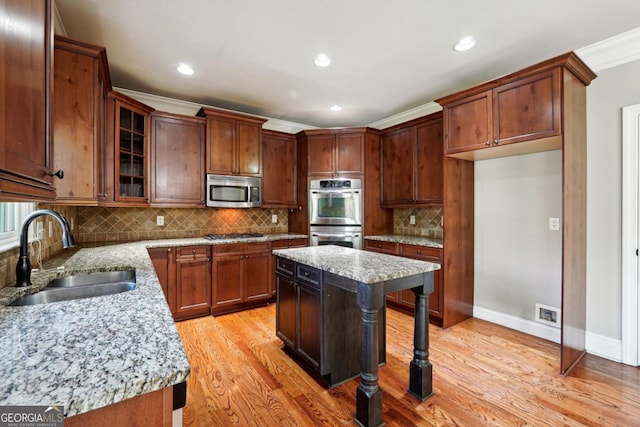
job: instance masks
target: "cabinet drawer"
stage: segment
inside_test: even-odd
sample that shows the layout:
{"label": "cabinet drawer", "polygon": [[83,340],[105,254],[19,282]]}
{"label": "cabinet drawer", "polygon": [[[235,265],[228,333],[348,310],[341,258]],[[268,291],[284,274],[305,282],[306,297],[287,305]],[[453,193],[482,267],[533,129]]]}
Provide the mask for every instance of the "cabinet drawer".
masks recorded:
{"label": "cabinet drawer", "polygon": [[284,258],[276,257],[276,269],[278,272],[290,277],[294,277],[295,262]]}
{"label": "cabinet drawer", "polygon": [[245,253],[267,252],[271,251],[270,250],[270,242],[253,242],[249,243],[246,243],[245,249]]}
{"label": "cabinet drawer", "polygon": [[442,250],[438,248],[428,247],[416,245],[402,244],[400,248],[400,255],[405,256],[412,256],[416,257],[421,256],[433,258],[441,258],[441,252]]}
{"label": "cabinet drawer", "polygon": [[176,247],[176,259],[184,259],[205,258],[209,257],[210,250],[209,246],[188,246],[184,247]]}
{"label": "cabinet drawer", "polygon": [[321,270],[315,269],[315,268],[300,264],[296,264],[296,275],[299,282],[308,284],[317,289],[320,289],[321,277]]}
{"label": "cabinet drawer", "polygon": [[234,244],[229,244],[213,245],[213,252],[214,256],[222,255],[235,254],[237,253],[240,254],[243,252],[243,243],[236,243]]}
{"label": "cabinet drawer", "polygon": [[308,246],[306,238],[298,238],[294,239],[290,239],[276,240],[272,242],[272,249],[282,249],[296,247],[304,247]]}
{"label": "cabinet drawer", "polygon": [[365,239],[365,249],[383,253],[391,254],[395,255],[398,254],[398,244],[394,242],[381,241],[373,240],[369,240]]}

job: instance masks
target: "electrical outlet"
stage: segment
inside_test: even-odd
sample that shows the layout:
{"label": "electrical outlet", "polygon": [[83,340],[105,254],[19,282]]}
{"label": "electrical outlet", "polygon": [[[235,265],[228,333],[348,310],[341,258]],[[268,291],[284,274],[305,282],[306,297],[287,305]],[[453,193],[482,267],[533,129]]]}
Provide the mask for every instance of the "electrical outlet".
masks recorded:
{"label": "electrical outlet", "polygon": [[415,215],[410,215],[410,225],[414,225],[416,224]]}
{"label": "electrical outlet", "polygon": [[560,223],[559,218],[549,218],[549,230],[554,231],[559,231],[560,227]]}
{"label": "electrical outlet", "polygon": [[272,217],[272,223],[274,223],[274,224],[278,222],[278,218],[277,214],[273,214]]}
{"label": "electrical outlet", "polygon": [[164,216],[160,216],[160,215],[156,217],[156,225],[159,226],[164,226]]}

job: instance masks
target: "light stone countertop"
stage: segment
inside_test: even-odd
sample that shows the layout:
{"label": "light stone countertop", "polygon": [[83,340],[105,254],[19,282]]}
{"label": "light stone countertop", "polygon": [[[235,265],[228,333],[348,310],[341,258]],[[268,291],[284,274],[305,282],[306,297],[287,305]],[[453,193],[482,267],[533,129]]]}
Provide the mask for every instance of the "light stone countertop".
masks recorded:
{"label": "light stone countertop", "polygon": [[414,236],[402,235],[392,234],[394,235],[383,235],[365,236],[364,239],[372,240],[383,241],[421,246],[437,248],[443,248],[442,240],[418,236]]}
{"label": "light stone countertop", "polygon": [[360,282],[370,284],[410,276],[440,269],[440,264],[378,253],[331,245],[322,246],[273,250],[273,254],[350,279]]}
{"label": "light stone countertop", "polygon": [[[147,251],[151,247],[224,244],[237,242],[236,240],[212,241],[202,238],[187,238],[146,241],[64,251],[59,256],[45,264],[46,269],[32,273],[33,286],[26,288],[2,288],[0,294],[0,405],[64,405],[65,416],[72,416],[186,381],[190,373],[190,366],[179,335]],[[23,294],[36,292],[54,278],[68,275],[135,268],[137,285],[135,290],[113,295],[29,306],[13,307],[6,305]],[[266,241],[304,237],[305,235],[279,234],[240,241]]]}

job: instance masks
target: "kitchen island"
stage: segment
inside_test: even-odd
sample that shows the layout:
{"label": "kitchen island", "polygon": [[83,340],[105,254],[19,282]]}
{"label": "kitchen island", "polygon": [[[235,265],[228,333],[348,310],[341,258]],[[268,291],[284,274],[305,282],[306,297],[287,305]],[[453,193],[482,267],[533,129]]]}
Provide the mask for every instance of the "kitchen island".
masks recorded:
{"label": "kitchen island", "polygon": [[[378,384],[378,371],[380,348],[379,331],[384,325],[379,322],[379,311],[384,309],[385,293],[411,288],[416,297],[414,324],[414,356],[410,363],[409,392],[423,401],[432,394],[432,368],[428,358],[428,316],[427,305],[428,297],[433,289],[433,271],[440,269],[438,264],[330,245],[324,246],[277,250],[272,251],[278,257],[277,270],[281,266],[299,280],[318,283],[318,287],[328,286],[338,288],[356,294],[356,302],[361,311],[362,328],[360,384],[357,389],[355,422],[364,426],[380,426],[384,424],[382,417],[382,392]],[[305,266],[322,271],[317,277],[310,277],[314,272],[305,270]],[[293,261],[293,266],[289,263],[283,260]]]}

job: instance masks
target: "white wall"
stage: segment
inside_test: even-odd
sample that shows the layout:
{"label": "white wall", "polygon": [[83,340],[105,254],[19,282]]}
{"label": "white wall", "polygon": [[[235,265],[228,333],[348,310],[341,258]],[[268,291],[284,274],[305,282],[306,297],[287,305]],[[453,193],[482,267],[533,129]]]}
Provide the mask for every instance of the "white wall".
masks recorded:
{"label": "white wall", "polygon": [[[561,164],[560,151],[478,162],[475,166],[476,189],[475,214],[475,300],[474,315],[541,336],[530,329],[534,301],[560,307],[560,235],[547,230],[547,217],[561,215]],[[587,351],[620,361],[621,317],[621,238],[622,226],[621,175],[622,107],[640,103],[640,60],[602,71],[587,89],[587,347]],[[537,271],[543,265],[547,265],[547,272]]]}

